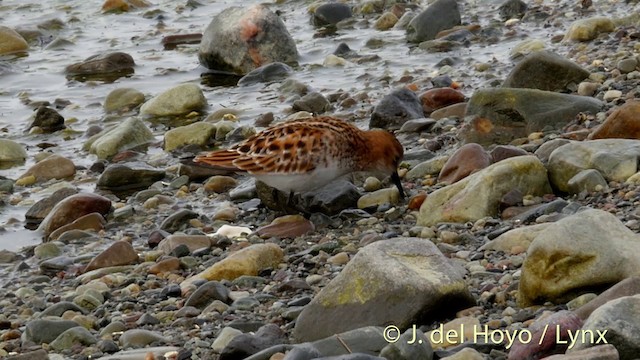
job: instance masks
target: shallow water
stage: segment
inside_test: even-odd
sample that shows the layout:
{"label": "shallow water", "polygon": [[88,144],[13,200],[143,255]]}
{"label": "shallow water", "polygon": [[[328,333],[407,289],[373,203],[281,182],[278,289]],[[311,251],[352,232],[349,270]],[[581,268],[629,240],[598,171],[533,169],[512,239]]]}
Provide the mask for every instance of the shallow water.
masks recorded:
{"label": "shallow water", "polygon": [[[152,7],[121,14],[104,14],[100,12],[101,3],[76,0],[54,0],[43,2],[19,0],[2,0],[0,4],[0,25],[16,28],[33,29],[47,20],[58,19],[65,25],[60,30],[46,31],[40,46],[32,46],[27,56],[0,60],[0,135],[25,144],[29,157],[25,163],[9,169],[0,170],[0,174],[14,179],[35,163],[33,156],[42,150],[37,145],[44,142],[55,145],[45,151],[59,153],[73,160],[76,165],[87,167],[97,158],[81,149],[86,137],[82,134],[90,125],[103,124],[105,114],[101,105],[109,92],[118,87],[134,87],[150,97],[183,82],[201,83],[200,74],[206,70],[199,66],[197,58],[198,45],[183,45],[174,50],[164,50],[160,40],[167,35],[202,32],[213,16],[228,6],[237,5],[236,1],[198,1],[202,6],[191,8],[183,1],[177,2],[169,0],[153,1]],[[537,23],[518,24],[513,30],[513,35],[502,35],[497,43],[474,43],[447,53],[432,54],[407,46],[404,30],[377,31],[372,27],[376,16],[356,16],[352,24],[328,37],[314,37],[315,30],[309,22],[308,2],[294,1],[272,6],[280,11],[288,29],[297,43],[300,59],[294,77],[326,95],[342,90],[353,94],[365,91],[369,95],[371,106],[392,89],[403,84],[396,81],[404,75],[410,75],[419,80],[438,75],[442,70],[433,66],[445,57],[460,57],[464,61],[451,69],[450,76],[462,85],[461,90],[468,96],[487,79],[487,74],[474,73],[472,65],[478,62],[492,62],[492,76],[504,77],[513,64],[508,52],[518,42],[533,37],[544,38],[565,30],[562,26],[548,29]],[[259,84],[247,87],[210,87],[202,85],[211,111],[226,107],[242,110],[239,116],[241,123],[252,124],[256,116],[271,110],[277,118],[283,118],[290,105],[279,98],[276,84],[269,85]],[[122,51],[131,55],[136,62],[135,73],[111,83],[74,81],[65,77],[63,68],[93,55],[111,51]],[[40,237],[22,227],[23,215],[32,204],[49,193],[40,191],[51,184],[15,190],[23,198],[14,206],[0,207],[0,224],[6,231],[0,233],[0,248],[16,249],[22,246],[40,242]],[[33,110],[24,100],[53,102],[57,99],[69,100],[71,104],[59,112],[67,119],[70,131],[30,136],[26,130],[30,124]],[[473,1],[462,4],[463,23],[478,23],[484,27],[500,20],[496,10],[501,1]],[[342,41],[361,55],[378,55],[381,60],[340,68],[326,68],[321,65],[326,56],[332,53]],[[612,13],[616,7],[613,2],[594,2],[595,13]],[[365,48],[365,43],[372,38],[383,39],[386,44],[378,49]],[[347,109],[355,113],[365,127],[369,109]],[[166,126],[151,126],[160,145]],[[573,6],[568,2],[551,2],[547,5],[552,8]],[[549,48],[565,54],[565,48],[547,41]],[[565,22],[567,26],[573,19],[584,15],[567,13]],[[151,147],[149,154],[163,156],[161,147]],[[68,40],[66,44],[53,47],[58,39]],[[81,185],[89,192],[93,186],[91,182]],[[242,1],[243,6],[260,2]]]}

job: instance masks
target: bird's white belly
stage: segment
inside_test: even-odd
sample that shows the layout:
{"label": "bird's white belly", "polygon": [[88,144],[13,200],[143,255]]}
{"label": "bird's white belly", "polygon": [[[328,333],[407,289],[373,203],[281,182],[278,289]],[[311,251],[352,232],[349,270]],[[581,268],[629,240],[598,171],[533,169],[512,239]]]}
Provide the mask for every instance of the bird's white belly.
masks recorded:
{"label": "bird's white belly", "polygon": [[272,187],[284,192],[304,192],[317,189],[325,185],[348,172],[340,169],[336,167],[328,168],[316,169],[312,172],[303,174],[268,174],[254,175],[256,179],[257,179]]}

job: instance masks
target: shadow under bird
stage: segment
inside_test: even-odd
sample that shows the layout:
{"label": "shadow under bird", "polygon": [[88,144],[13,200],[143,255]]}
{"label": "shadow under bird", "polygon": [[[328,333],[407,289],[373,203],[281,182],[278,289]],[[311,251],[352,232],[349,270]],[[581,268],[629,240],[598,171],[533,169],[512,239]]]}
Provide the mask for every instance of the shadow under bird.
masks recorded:
{"label": "shadow under bird", "polygon": [[227,149],[200,154],[193,159],[194,163],[229,171],[248,173],[271,187],[289,194],[315,190],[344,175],[354,172],[366,172],[383,179],[389,176],[398,189],[401,197],[404,198],[404,191],[396,169],[403,158],[403,147],[391,132],[379,129],[362,130],[351,124],[336,118],[324,116],[289,121],[270,127]]}

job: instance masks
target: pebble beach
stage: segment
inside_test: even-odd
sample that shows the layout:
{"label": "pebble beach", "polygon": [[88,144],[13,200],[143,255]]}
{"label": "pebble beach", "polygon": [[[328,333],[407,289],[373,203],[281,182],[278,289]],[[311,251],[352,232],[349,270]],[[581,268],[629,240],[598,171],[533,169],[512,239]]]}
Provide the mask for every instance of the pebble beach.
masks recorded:
{"label": "pebble beach", "polygon": [[[639,5],[634,1],[524,1],[291,1],[259,2],[107,0],[103,4],[77,1],[0,1],[0,359],[248,359],[252,360],[469,359],[636,359],[640,353],[640,169],[640,44]],[[399,172],[407,198],[388,180],[356,173],[289,200],[249,176],[195,165],[188,160],[203,151],[229,147],[276,123],[318,115],[337,117],[364,129],[380,128],[392,131],[405,149]]]}

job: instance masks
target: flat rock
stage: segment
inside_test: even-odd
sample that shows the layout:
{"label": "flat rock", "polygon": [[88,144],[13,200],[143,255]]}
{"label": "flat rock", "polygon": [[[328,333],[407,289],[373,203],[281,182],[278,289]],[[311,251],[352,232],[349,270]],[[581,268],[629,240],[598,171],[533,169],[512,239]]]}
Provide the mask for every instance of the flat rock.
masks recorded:
{"label": "flat rock", "polygon": [[84,270],[86,272],[101,268],[134,264],[138,262],[138,255],[131,244],[126,241],[117,241],[114,243],[91,260]]}
{"label": "flat rock", "polygon": [[41,345],[43,343],[50,343],[66,330],[80,325],[74,321],[67,320],[37,319],[27,322],[23,337],[23,343],[29,343],[37,345]]}
{"label": "flat rock", "polygon": [[208,236],[202,235],[187,235],[177,234],[168,236],[161,241],[158,246],[158,250],[160,250],[166,254],[171,254],[175,248],[181,245],[186,245],[191,253],[199,249],[207,248],[211,248],[211,241]]}
{"label": "flat rock", "polygon": [[516,189],[523,194],[540,195],[551,193],[546,170],[541,162],[534,156],[529,155],[510,158],[494,164],[455,183],[430,193],[420,208],[417,225],[428,226],[436,225],[440,222],[459,222],[474,221],[487,216],[496,216],[500,202],[504,195]]}
{"label": "flat rock", "polygon": [[202,279],[207,280],[232,280],[243,275],[256,276],[262,269],[275,268],[282,260],[284,255],[282,249],[277,245],[270,242],[265,244],[255,244],[238,251],[219,261],[203,271],[183,281],[180,285],[183,290],[194,282]]}
{"label": "flat rock", "polygon": [[616,27],[614,23],[611,19],[604,17],[592,17],[594,18],[581,19],[574,21],[570,26],[563,40],[564,42],[573,41],[588,41],[593,40],[601,33],[613,32]]}
{"label": "flat rock", "polygon": [[108,166],[100,176],[96,184],[98,188],[114,191],[125,191],[139,189],[143,189],[148,187],[157,181],[164,179],[166,171],[153,168],[145,164],[139,163],[128,163],[126,164],[112,164]]}
{"label": "flat rock", "polygon": [[637,161],[640,156],[640,140],[622,139],[602,139],[578,142],[572,142],[558,147],[551,153],[547,167],[549,172],[549,179],[556,188],[564,192],[570,192],[572,188],[569,183],[571,179],[584,170],[595,169],[608,181],[624,182],[638,171]]}
{"label": "flat rock", "polygon": [[61,179],[72,178],[76,172],[75,166],[72,160],[57,154],[53,154],[40,161],[28,169],[25,173],[20,176],[20,180],[30,176],[34,176],[37,182],[42,182],[54,179]]}
{"label": "flat rock", "polygon": [[272,63],[266,64],[250,72],[238,81],[238,86],[246,86],[258,83],[268,83],[285,79],[293,73],[293,69],[289,65],[279,62],[274,62]]}
{"label": "flat rock", "polygon": [[113,81],[122,76],[133,74],[135,65],[133,58],[129,54],[121,52],[108,52],[110,53],[97,54],[89,57],[83,61],[78,63],[72,64],[66,67],[65,73],[82,80],[98,80]]}
{"label": "flat rock", "polygon": [[84,149],[96,155],[101,159],[106,159],[111,157],[122,151],[133,149],[147,144],[155,140],[152,132],[140,119],[131,117],[127,119],[110,129],[101,132],[93,136],[84,144]]}
{"label": "flat rock", "polygon": [[144,347],[152,343],[169,343],[170,341],[157,332],[144,329],[131,329],[126,331],[120,336],[119,340],[122,348],[135,348]]}
{"label": "flat rock", "polygon": [[227,8],[213,18],[203,34],[198,55],[201,64],[210,69],[226,71],[238,74],[245,74],[268,63],[281,62],[293,66],[297,65],[298,54],[295,42],[288,32],[285,25],[280,18],[267,7],[262,5],[255,5],[248,7],[231,7]]}
{"label": "flat rock", "polygon": [[345,267],[304,309],[297,319],[293,334],[298,341],[308,341],[320,339],[334,334],[369,325],[384,325],[391,322],[403,330],[413,323],[427,323],[475,303],[468,290],[462,277],[462,272],[446,259],[433,243],[427,240],[412,238],[397,238],[375,242],[361,249]]}
{"label": "flat rock", "polygon": [[588,71],[575,63],[555,53],[548,51],[537,51],[528,55],[517,64],[507,77],[502,86],[506,88],[529,88],[550,91],[564,91],[571,83],[575,86],[590,75]]}
{"label": "flat rock", "polygon": [[67,330],[62,333],[50,344],[53,349],[60,351],[64,350],[69,349],[74,346],[81,345],[85,346],[94,344],[98,342],[98,339],[93,335],[88,330],[81,326],[77,326]]}
{"label": "flat rock", "polygon": [[186,114],[193,111],[199,111],[203,109],[207,106],[207,102],[202,90],[199,85],[188,83],[179,85],[167,90],[145,102],[140,109],[140,114],[152,116],[176,116]]}
{"label": "flat rock", "polygon": [[478,143],[484,146],[496,144],[506,144],[517,138],[525,138],[532,132],[541,131],[546,128],[560,129],[575,118],[578,113],[597,113],[603,105],[602,101],[589,97],[571,95],[533,89],[511,88],[483,88],[475,91],[468,104],[464,124],[459,134],[466,143]]}
{"label": "flat rock", "polygon": [[197,122],[195,123],[178,127],[167,131],[164,136],[164,149],[168,152],[187,145],[196,145],[202,147],[206,146],[212,139],[215,135],[216,131],[216,127],[214,124],[205,122]]}
{"label": "flat rock", "polygon": [[546,301],[561,302],[571,299],[577,295],[615,284],[626,278],[640,273],[640,237],[625,226],[613,215],[601,210],[589,209],[559,220],[539,233],[529,247],[522,269],[518,300],[521,305],[525,306]]}

